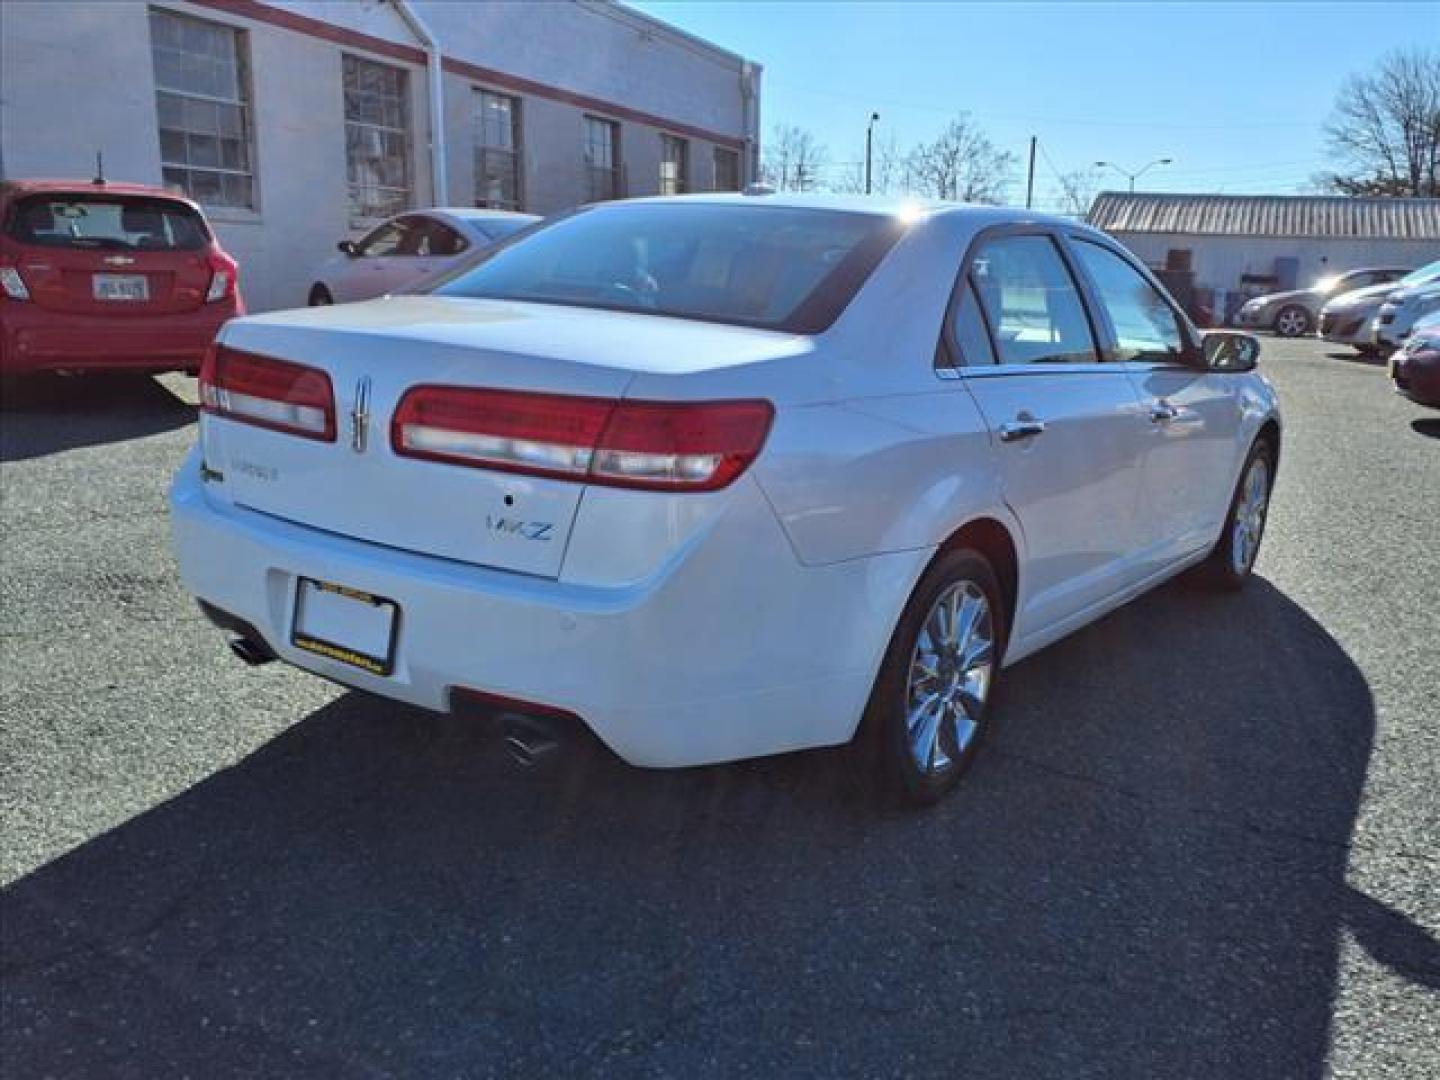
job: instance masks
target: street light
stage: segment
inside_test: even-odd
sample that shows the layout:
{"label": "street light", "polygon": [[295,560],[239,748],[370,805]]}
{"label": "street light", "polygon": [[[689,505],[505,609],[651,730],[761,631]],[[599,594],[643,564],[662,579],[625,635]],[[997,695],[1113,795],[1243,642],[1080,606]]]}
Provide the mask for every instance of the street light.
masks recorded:
{"label": "street light", "polygon": [[865,165],[865,194],[871,194],[872,188],[872,161],[873,125],[880,120],[880,114],[873,111],[867,125],[866,138]]}
{"label": "street light", "polygon": [[1131,172],[1114,163],[1106,161],[1095,161],[1095,168],[1112,168],[1128,179],[1129,183],[1129,192],[1134,193],[1136,179],[1152,168],[1158,165],[1169,165],[1173,163],[1173,158],[1161,158],[1150,162],[1137,171]]}

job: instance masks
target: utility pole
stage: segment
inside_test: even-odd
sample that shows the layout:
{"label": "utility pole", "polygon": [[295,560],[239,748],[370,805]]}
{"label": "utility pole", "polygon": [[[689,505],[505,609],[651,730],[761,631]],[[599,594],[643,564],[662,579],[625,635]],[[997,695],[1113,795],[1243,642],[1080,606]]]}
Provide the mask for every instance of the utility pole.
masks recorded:
{"label": "utility pole", "polygon": [[872,194],[872,165],[873,125],[880,120],[879,112],[872,112],[866,132],[865,167],[864,190],[867,195]]}
{"label": "utility pole", "polygon": [[1032,207],[1035,169],[1037,142],[1037,137],[1032,135],[1030,142],[1027,181],[1027,191],[1025,207],[1028,211]]}

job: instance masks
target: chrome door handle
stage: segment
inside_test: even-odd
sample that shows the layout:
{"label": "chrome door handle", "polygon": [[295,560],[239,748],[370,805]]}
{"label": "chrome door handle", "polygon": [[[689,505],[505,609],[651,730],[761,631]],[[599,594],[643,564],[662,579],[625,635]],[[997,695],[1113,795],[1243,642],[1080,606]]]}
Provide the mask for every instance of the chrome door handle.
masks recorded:
{"label": "chrome door handle", "polygon": [[1004,442],[1012,442],[1040,435],[1047,429],[1044,421],[1023,414],[1013,420],[1004,422],[1000,426],[998,432],[1000,440]]}
{"label": "chrome door handle", "polygon": [[1177,419],[1182,414],[1180,409],[1163,400],[1159,400],[1152,406],[1149,414],[1152,422],[1157,423],[1164,423]]}

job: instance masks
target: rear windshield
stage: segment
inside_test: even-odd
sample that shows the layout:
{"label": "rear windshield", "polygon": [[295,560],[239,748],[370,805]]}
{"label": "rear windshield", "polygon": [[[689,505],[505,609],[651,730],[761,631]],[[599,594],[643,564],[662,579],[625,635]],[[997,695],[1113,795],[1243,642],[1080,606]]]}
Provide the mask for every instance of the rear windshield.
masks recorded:
{"label": "rear windshield", "polygon": [[7,236],[21,244],[56,248],[165,251],[203,249],[208,243],[208,232],[201,216],[187,205],[168,199],[131,196],[48,194],[23,197],[15,203],[6,227]]}
{"label": "rear windshield", "polygon": [[588,208],[534,230],[441,281],[431,291],[444,295],[540,302],[647,313],[815,334],[832,323],[900,234],[900,223],[889,217],[814,209],[678,202],[614,204]]}

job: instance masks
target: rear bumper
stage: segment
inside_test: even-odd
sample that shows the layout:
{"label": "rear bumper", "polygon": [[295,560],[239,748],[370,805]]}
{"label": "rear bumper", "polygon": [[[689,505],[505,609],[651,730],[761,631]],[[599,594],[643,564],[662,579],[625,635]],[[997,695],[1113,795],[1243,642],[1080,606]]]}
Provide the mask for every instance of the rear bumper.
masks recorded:
{"label": "rear bumper", "polygon": [[10,374],[58,369],[75,370],[111,369],[160,371],[177,369],[197,371],[206,351],[221,326],[238,312],[233,302],[218,302],[190,312],[166,315],[109,317],[47,311],[29,303],[7,302],[0,309],[0,371]]}
{"label": "rear bumper", "polygon": [[[712,529],[651,578],[630,587],[596,587],[514,574],[398,551],[292,524],[222,502],[206,492],[194,454],[178,475],[171,496],[173,539],[182,577],[191,593],[253,626],[280,659],[341,683],[434,710],[449,711],[454,693],[465,688],[576,715],[619,755],[633,764],[660,767],[689,766],[841,743],[853,736],[895,619],[930,552],[902,552],[820,568],[801,566],[758,488],[747,477],[735,485],[733,502]],[[400,609],[393,674],[385,678],[298,648],[290,642],[297,580],[301,576],[334,582],[394,600]]]}
{"label": "rear bumper", "polygon": [[1369,326],[1373,319],[1373,312],[1355,316],[1347,315],[1339,316],[1325,312],[1321,318],[1319,329],[1320,336],[1327,341],[1368,347],[1372,344]]}

